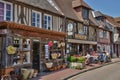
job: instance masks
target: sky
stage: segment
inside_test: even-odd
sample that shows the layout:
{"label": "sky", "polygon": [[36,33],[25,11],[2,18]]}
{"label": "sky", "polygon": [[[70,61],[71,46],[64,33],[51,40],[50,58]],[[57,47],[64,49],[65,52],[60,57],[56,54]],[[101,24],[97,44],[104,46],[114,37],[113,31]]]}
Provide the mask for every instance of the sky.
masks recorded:
{"label": "sky", "polygon": [[120,17],[120,0],[84,0],[91,8],[97,11],[99,11],[103,13],[104,14],[106,14],[113,17]]}

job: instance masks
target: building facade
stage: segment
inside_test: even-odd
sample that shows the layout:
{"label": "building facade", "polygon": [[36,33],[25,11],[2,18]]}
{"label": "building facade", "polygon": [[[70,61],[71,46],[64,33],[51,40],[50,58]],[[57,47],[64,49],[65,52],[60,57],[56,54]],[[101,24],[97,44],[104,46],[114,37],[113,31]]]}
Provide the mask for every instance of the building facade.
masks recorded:
{"label": "building facade", "polygon": [[105,51],[108,51],[106,52],[111,53],[111,49],[110,51],[111,47],[111,39],[112,31],[109,29],[113,26],[109,26],[108,22],[107,24],[107,19],[105,15],[98,11],[94,11],[93,14],[93,15],[95,18],[98,24],[99,24],[97,32],[99,32],[97,34],[98,38],[97,36],[97,42],[98,42],[97,46],[100,46],[101,50],[105,49]]}
{"label": "building facade", "polygon": [[[61,28],[61,26],[63,23],[64,17],[62,13],[61,13],[55,8],[53,6],[49,1],[45,0],[21,0],[12,1],[10,0],[0,0],[0,32],[1,30],[0,37],[0,42],[1,46],[0,53],[0,65],[2,74],[6,74],[10,72],[14,67],[27,67],[36,69],[40,72],[47,70],[45,63],[47,63],[49,61],[56,63],[57,61],[61,63],[61,67],[63,65],[64,61],[65,50],[64,47],[64,39],[66,35]],[[6,49],[7,46],[12,46],[16,48],[17,50],[15,54],[9,55]],[[52,54],[55,53],[53,54],[57,54],[61,55],[54,61],[52,58]],[[10,37],[11,43],[8,42],[8,37]],[[62,43],[62,47],[57,45],[61,45]],[[57,34],[56,35],[56,36],[53,35]],[[29,49],[29,50],[26,49],[30,48]],[[25,47],[25,51],[24,49]]]}
{"label": "building facade", "polygon": [[[59,6],[62,12],[63,10],[64,15],[67,17],[65,23],[66,30],[65,31],[67,32],[66,45],[66,53],[73,55],[75,54],[80,55],[84,55],[84,52],[90,50],[90,48],[94,48],[96,51],[97,40],[96,36],[97,32],[96,33],[97,24],[96,26],[95,21],[92,15],[91,16],[91,11],[92,9],[82,0],[64,0],[66,1],[62,0],[55,0],[58,5],[59,5],[58,8]],[[64,3],[64,7],[63,5]],[[72,12],[69,12],[70,11]]]}

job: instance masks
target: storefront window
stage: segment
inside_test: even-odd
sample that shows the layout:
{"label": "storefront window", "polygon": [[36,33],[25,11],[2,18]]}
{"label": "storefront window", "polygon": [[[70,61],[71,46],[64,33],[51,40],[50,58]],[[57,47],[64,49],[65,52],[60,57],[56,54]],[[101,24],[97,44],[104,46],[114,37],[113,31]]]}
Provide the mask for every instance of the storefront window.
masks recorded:
{"label": "storefront window", "polygon": [[77,51],[78,48],[76,44],[70,44],[70,53],[73,54],[77,54],[77,53],[78,49]]}
{"label": "storefront window", "polygon": [[65,43],[60,41],[46,41],[46,43],[42,43],[42,59],[44,59],[45,57],[46,60],[59,59],[63,57],[62,54],[63,56],[63,51],[62,50],[65,45]]}
{"label": "storefront window", "polygon": [[14,55],[13,61],[13,65],[24,64],[30,63],[30,39],[24,39],[17,37],[15,37],[14,40],[13,44],[14,42],[13,46],[14,44],[14,46],[17,50],[15,54]]}

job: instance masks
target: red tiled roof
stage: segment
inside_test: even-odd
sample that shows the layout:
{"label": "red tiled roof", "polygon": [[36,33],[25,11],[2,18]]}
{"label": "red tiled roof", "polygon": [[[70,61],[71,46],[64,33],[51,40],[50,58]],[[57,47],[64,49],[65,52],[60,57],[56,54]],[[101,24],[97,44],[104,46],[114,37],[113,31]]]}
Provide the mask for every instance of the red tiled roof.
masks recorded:
{"label": "red tiled roof", "polygon": [[116,23],[117,23],[117,26],[120,27],[120,17],[115,17],[117,18],[114,18]]}
{"label": "red tiled roof", "polygon": [[73,0],[72,3],[73,8],[78,7],[80,6],[85,7],[89,9],[91,9],[91,8],[88,4],[83,1],[85,0]]}
{"label": "red tiled roof", "polygon": [[117,27],[118,25],[116,21],[115,22],[115,18],[111,17],[112,16],[105,15],[107,20],[115,26],[113,27]]}

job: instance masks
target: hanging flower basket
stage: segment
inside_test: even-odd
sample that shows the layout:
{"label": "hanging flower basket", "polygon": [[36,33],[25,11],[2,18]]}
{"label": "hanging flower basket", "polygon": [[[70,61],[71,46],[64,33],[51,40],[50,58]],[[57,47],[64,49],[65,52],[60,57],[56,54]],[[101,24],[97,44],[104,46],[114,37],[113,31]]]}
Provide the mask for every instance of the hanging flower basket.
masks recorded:
{"label": "hanging flower basket", "polygon": [[16,50],[16,48],[10,45],[10,47],[9,45],[6,49],[8,54],[15,54]]}
{"label": "hanging flower basket", "polygon": [[57,53],[52,53],[51,55],[52,59],[57,59],[58,56]]}
{"label": "hanging flower basket", "polygon": [[47,68],[52,68],[53,64],[52,62],[47,62],[49,63],[45,63]]}
{"label": "hanging flower basket", "polygon": [[53,45],[52,41],[49,41],[48,44],[49,47],[52,47]]}

